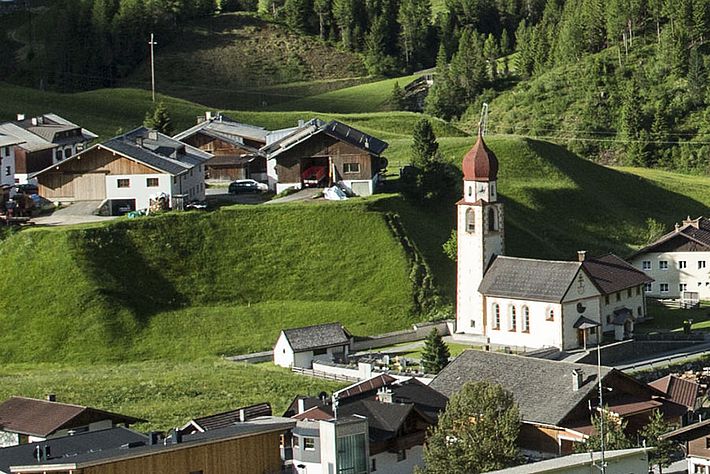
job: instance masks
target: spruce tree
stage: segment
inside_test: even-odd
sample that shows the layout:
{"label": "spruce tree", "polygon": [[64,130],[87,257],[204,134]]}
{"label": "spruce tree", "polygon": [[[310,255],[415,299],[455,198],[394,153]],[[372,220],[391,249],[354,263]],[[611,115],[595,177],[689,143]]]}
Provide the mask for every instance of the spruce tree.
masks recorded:
{"label": "spruce tree", "polygon": [[389,109],[394,111],[406,109],[406,100],[404,92],[400,86],[398,80],[394,84],[392,92],[389,101]]}
{"label": "spruce tree", "polygon": [[440,415],[437,426],[428,435],[424,449],[425,467],[416,472],[422,474],[475,474],[497,470],[517,464],[519,460],[517,441],[521,423],[520,413],[511,393],[505,390],[499,385],[487,381],[466,383],[458,392],[451,397],[444,412]]}
{"label": "spruce tree", "polygon": [[627,423],[624,419],[620,420],[613,416],[605,409],[599,414],[592,415],[592,424],[594,429],[594,433],[590,435],[584,443],[580,443],[577,447],[577,452],[582,452],[597,451],[601,450],[601,434],[603,430],[604,450],[612,450],[627,449],[633,447],[633,443],[626,433],[626,427]]}
{"label": "spruce tree", "polygon": [[666,439],[662,439],[661,436],[673,430],[675,426],[665,420],[660,410],[654,410],[648,424],[641,429],[639,433],[647,446],[655,448],[649,454],[649,461],[654,465],[659,466],[659,473],[663,473],[663,468],[670,466],[672,462],[671,456],[676,452],[680,451],[680,447],[674,442]]}
{"label": "spruce tree", "polygon": [[641,103],[640,92],[636,82],[633,78],[626,86],[621,112],[621,123],[619,129],[619,138],[624,142],[623,145],[625,152],[625,163],[628,165],[642,166],[646,164],[645,147],[643,143],[641,134],[643,119],[639,106]]}
{"label": "spruce tree", "polygon": [[707,87],[707,76],[702,55],[699,52],[697,48],[692,48],[690,55],[687,78],[689,98],[694,105],[700,106],[704,103]]}
{"label": "spruce tree", "polygon": [[443,339],[436,329],[432,329],[432,330],[426,339],[421,358],[421,364],[425,373],[431,374],[435,374],[441,371],[449,362],[450,354],[448,347],[444,342]]}
{"label": "spruce tree", "polygon": [[437,58],[436,74],[434,77],[434,83],[430,89],[426,99],[425,107],[425,111],[430,114],[443,119],[448,120],[462,112],[462,100],[459,87],[452,79],[447,61],[444,45],[441,44]]}
{"label": "spruce tree", "polygon": [[161,133],[168,135],[172,135],[173,131],[172,121],[165,105],[161,100],[155,107],[153,111],[147,111],[144,122],[144,126],[148,128],[153,129]]}
{"label": "spruce tree", "polygon": [[413,130],[412,157],[411,161],[414,166],[422,168],[436,156],[439,147],[431,122],[425,118],[421,118],[415,125]]}

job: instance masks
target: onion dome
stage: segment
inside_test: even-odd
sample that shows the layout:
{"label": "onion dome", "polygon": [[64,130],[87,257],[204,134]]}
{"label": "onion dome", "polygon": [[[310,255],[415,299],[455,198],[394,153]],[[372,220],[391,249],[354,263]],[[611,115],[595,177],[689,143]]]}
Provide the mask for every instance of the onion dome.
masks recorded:
{"label": "onion dome", "polygon": [[497,180],[498,165],[498,161],[495,155],[486,145],[483,139],[480,127],[479,128],[478,139],[474,145],[463,158],[462,168],[465,181],[483,181],[485,182]]}

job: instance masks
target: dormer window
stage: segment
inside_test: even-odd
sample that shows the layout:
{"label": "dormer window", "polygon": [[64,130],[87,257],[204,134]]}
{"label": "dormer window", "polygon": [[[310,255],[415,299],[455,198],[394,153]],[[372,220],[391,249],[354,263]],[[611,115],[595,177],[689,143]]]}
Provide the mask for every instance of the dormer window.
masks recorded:
{"label": "dormer window", "polygon": [[474,209],[470,208],[466,210],[466,232],[470,233],[474,233],[475,231],[475,213]]}

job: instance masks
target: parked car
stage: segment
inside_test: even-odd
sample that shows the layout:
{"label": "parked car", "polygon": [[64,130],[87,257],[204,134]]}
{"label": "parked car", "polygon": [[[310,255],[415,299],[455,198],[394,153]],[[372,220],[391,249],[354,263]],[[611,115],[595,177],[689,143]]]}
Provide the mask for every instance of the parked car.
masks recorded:
{"label": "parked car", "polygon": [[20,194],[34,195],[38,194],[38,186],[34,184],[21,184],[16,186],[17,193]]}
{"label": "parked car", "polygon": [[258,182],[252,179],[243,179],[231,182],[227,191],[231,194],[245,193],[254,192],[252,193],[260,192],[264,192],[268,190],[268,186],[266,184]]}

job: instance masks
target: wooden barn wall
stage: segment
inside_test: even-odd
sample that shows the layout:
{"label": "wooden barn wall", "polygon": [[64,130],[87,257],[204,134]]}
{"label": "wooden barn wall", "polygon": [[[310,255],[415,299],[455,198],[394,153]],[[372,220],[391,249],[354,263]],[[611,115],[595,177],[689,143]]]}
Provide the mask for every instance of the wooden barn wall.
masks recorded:
{"label": "wooden barn wall", "polygon": [[[337,140],[325,134],[319,134],[288,150],[278,156],[276,170],[280,182],[300,182],[300,159],[311,157],[331,157],[335,166],[339,179],[358,180],[371,179],[373,175],[373,161],[378,159],[348,143]],[[343,163],[360,163],[360,172],[343,174]]]}
{"label": "wooden barn wall", "polygon": [[126,158],[120,155],[114,155],[111,151],[95,148],[78,157],[65,162],[61,162],[57,164],[61,172],[77,174],[91,172],[122,175],[135,174],[155,174],[159,172],[154,169],[132,160]]}
{"label": "wooden barn wall", "polygon": [[[241,156],[252,152],[247,149],[210,136],[199,133],[196,134],[183,140],[182,141],[190,145],[211,153],[216,155],[233,156]],[[256,142],[252,147],[255,148],[260,148],[264,144]],[[249,144],[245,138],[245,144]]]}
{"label": "wooden barn wall", "polygon": [[118,461],[102,465],[84,468],[81,474],[187,474],[201,471],[205,474],[279,474],[281,463],[279,448],[280,433],[276,432],[197,446],[187,447],[167,452]]}
{"label": "wooden barn wall", "polygon": [[20,147],[15,147],[15,160],[16,172],[21,174],[38,172],[52,165],[53,161],[54,149],[50,149],[42,150],[30,153]]}
{"label": "wooden barn wall", "polygon": [[564,431],[550,427],[546,427],[524,423],[521,426],[518,439],[518,443],[521,448],[555,454],[559,453],[558,435]]}

